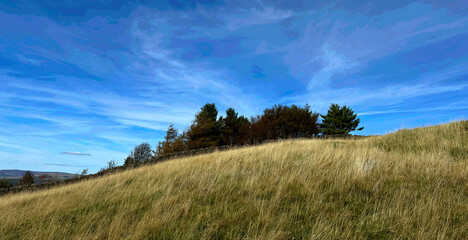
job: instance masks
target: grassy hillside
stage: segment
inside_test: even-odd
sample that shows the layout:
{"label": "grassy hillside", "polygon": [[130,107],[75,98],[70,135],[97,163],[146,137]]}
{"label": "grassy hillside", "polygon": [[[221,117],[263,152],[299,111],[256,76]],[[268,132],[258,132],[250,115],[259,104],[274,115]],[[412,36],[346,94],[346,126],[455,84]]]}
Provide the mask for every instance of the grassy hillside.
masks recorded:
{"label": "grassy hillside", "polygon": [[389,135],[356,140],[293,140],[230,151],[173,160],[63,187],[38,192],[4,196],[0,198],[0,238],[5,239],[223,239],[363,239],[387,238],[418,239],[465,239],[468,235],[468,122],[464,121],[411,130],[404,130]]}

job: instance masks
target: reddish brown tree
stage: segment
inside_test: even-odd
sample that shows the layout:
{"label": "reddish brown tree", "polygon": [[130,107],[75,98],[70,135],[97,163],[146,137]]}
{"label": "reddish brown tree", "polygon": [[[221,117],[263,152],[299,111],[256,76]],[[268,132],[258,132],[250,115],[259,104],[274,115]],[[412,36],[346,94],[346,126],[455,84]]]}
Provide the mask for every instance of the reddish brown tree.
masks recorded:
{"label": "reddish brown tree", "polygon": [[26,172],[22,178],[20,179],[19,184],[20,185],[32,185],[34,182],[34,178],[31,172],[30,171],[26,171]]}

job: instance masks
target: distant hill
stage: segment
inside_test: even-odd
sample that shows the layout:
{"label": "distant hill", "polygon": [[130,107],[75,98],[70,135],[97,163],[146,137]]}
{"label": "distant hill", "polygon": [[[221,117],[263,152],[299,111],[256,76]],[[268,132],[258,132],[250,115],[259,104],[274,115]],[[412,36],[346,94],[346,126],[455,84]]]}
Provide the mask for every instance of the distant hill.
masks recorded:
{"label": "distant hill", "polygon": [[309,139],[289,140],[202,155],[174,159],[51,189],[42,190],[31,193],[12,194],[0,197],[0,239],[366,239],[468,239],[468,121],[422,128],[401,130],[391,134],[360,139]]}
{"label": "distant hill", "polygon": [[[11,170],[0,170],[0,178],[12,178],[21,177],[25,174],[27,170],[20,170],[15,169]],[[75,174],[66,173],[62,172],[45,172],[35,171],[31,171],[31,172],[34,176],[47,175],[61,177],[73,177]]]}
{"label": "distant hill", "polygon": [[[49,181],[54,181],[67,179],[72,178],[76,175],[74,174],[67,173],[61,172],[47,172],[35,171],[31,171],[35,179],[36,184],[37,183],[43,183]],[[9,169],[7,170],[0,170],[0,179],[7,179],[11,184],[16,185],[18,184],[19,180],[23,177],[26,172],[26,170]]]}

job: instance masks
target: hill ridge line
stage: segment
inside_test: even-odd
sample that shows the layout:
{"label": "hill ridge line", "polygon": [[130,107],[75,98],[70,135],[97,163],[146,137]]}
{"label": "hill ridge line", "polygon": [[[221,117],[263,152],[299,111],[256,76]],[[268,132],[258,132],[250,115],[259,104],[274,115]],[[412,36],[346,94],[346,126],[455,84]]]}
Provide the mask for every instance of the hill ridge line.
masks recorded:
{"label": "hill ridge line", "polygon": [[82,181],[101,177],[122,172],[126,170],[139,168],[141,167],[153,165],[165,161],[173,159],[196,156],[200,155],[209,154],[218,151],[227,151],[257,146],[286,141],[294,141],[307,139],[308,140],[317,140],[340,139],[353,139],[357,140],[374,136],[350,135],[345,136],[341,135],[336,135],[334,136],[317,136],[310,138],[297,138],[273,140],[268,140],[258,143],[242,145],[228,145],[222,146],[188,150],[174,153],[163,156],[156,157],[154,161],[143,163],[137,166],[133,167],[118,166],[111,169],[106,169],[93,174],[84,175],[80,175],[74,178],[46,183],[21,186],[17,186],[6,188],[0,188],[0,197],[4,195],[29,191],[30,192],[68,185]]}

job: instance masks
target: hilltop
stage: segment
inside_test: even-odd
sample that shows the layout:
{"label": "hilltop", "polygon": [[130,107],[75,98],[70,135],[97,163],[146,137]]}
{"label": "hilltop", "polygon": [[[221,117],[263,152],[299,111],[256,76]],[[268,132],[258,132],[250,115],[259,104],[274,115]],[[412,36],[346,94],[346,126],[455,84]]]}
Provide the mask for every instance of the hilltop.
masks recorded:
{"label": "hilltop", "polygon": [[0,235],[4,239],[209,239],[359,239],[392,238],[415,239],[464,239],[468,233],[468,120],[430,127],[403,130],[383,136],[377,136],[356,140],[313,140],[307,139],[289,140],[233,150],[171,160],[69,185],[36,192],[13,194],[0,197]]}

